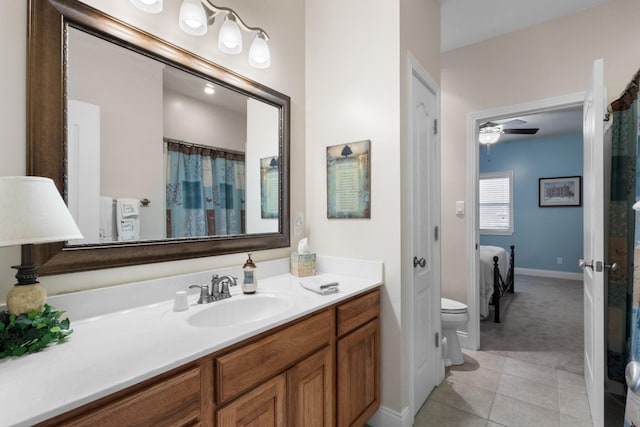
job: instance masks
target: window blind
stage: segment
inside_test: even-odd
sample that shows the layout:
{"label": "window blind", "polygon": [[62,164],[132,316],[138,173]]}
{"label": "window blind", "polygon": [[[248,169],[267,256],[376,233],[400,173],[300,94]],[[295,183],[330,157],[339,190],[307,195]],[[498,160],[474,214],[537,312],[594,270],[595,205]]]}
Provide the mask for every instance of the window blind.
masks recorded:
{"label": "window blind", "polygon": [[481,232],[512,232],[512,225],[511,174],[506,173],[504,174],[493,174],[490,176],[481,176],[479,183],[479,206],[480,228]]}

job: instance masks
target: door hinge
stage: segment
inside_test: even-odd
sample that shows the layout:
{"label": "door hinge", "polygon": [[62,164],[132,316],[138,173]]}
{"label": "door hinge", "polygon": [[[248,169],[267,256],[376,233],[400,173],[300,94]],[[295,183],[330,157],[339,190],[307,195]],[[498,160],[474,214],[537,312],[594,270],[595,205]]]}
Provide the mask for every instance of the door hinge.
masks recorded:
{"label": "door hinge", "polygon": [[438,241],[439,237],[439,227],[437,226],[435,226],[434,235],[435,241]]}
{"label": "door hinge", "polygon": [[437,135],[438,133],[438,119],[436,119],[438,118],[434,119],[434,135]]}
{"label": "door hinge", "polygon": [[439,333],[440,332],[436,332],[435,337],[435,347],[438,348],[440,344]]}

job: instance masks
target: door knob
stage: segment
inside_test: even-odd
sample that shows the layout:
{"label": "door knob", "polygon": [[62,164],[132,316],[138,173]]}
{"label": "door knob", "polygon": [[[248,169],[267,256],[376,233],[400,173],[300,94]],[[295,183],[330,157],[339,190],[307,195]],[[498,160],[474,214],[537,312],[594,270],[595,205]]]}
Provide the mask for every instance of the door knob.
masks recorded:
{"label": "door knob", "polygon": [[614,264],[604,264],[604,267],[609,269],[613,272],[617,271],[619,268],[618,264],[616,263],[612,263]]}
{"label": "door knob", "polygon": [[588,263],[583,259],[579,259],[579,267],[584,270],[586,268],[594,269],[594,265],[593,260],[589,263]]}
{"label": "door knob", "polygon": [[423,268],[426,266],[426,262],[425,258],[422,258],[418,259],[418,258],[414,256],[413,263],[414,268],[418,267],[419,265],[422,269]]}
{"label": "door knob", "polygon": [[628,388],[633,392],[637,394],[640,390],[640,362],[636,361],[632,361],[627,364],[625,371],[625,377]]}

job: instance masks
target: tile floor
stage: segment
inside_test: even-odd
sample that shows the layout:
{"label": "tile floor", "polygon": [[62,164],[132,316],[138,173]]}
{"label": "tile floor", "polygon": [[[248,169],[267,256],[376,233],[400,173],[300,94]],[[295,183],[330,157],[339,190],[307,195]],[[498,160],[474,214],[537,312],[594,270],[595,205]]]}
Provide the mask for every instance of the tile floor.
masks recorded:
{"label": "tile floor", "polygon": [[498,426],[521,427],[533,426],[537,427],[556,426],[568,427],[592,425],[583,376],[569,372],[531,363],[492,353],[464,349],[465,364],[447,369],[444,381],[431,394],[417,415],[415,421],[414,427],[494,427]]}

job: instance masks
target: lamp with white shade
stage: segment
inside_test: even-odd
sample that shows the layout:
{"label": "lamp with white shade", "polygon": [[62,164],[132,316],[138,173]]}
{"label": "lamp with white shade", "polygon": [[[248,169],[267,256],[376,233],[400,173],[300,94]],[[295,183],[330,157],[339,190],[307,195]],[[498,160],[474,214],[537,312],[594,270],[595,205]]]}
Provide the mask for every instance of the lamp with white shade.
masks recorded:
{"label": "lamp with white shade", "polygon": [[83,238],[83,237],[65,203],[52,180],[48,178],[28,176],[11,176],[9,177],[0,177],[0,247],[22,245],[21,265],[11,267],[17,269],[17,282],[7,296],[7,309],[14,314],[26,313],[35,310],[42,310],[46,297],[46,291],[37,280],[37,266],[33,265],[31,257],[31,245],[36,244],[51,243]]}
{"label": "lamp with white shade", "polygon": [[[243,42],[241,30],[256,35],[249,50],[249,63],[253,68],[264,69],[270,67],[270,53],[268,43],[269,37],[263,29],[258,27],[249,27],[234,10],[226,7],[217,6],[209,0],[182,0],[178,20],[179,26],[185,33],[196,36],[204,36],[207,32],[208,27],[214,24],[216,16],[223,15],[224,20],[219,30],[217,43],[219,50],[227,54],[235,55],[241,53],[243,49]],[[162,10],[162,0],[129,0],[133,5],[139,9],[149,13],[157,13]]]}

